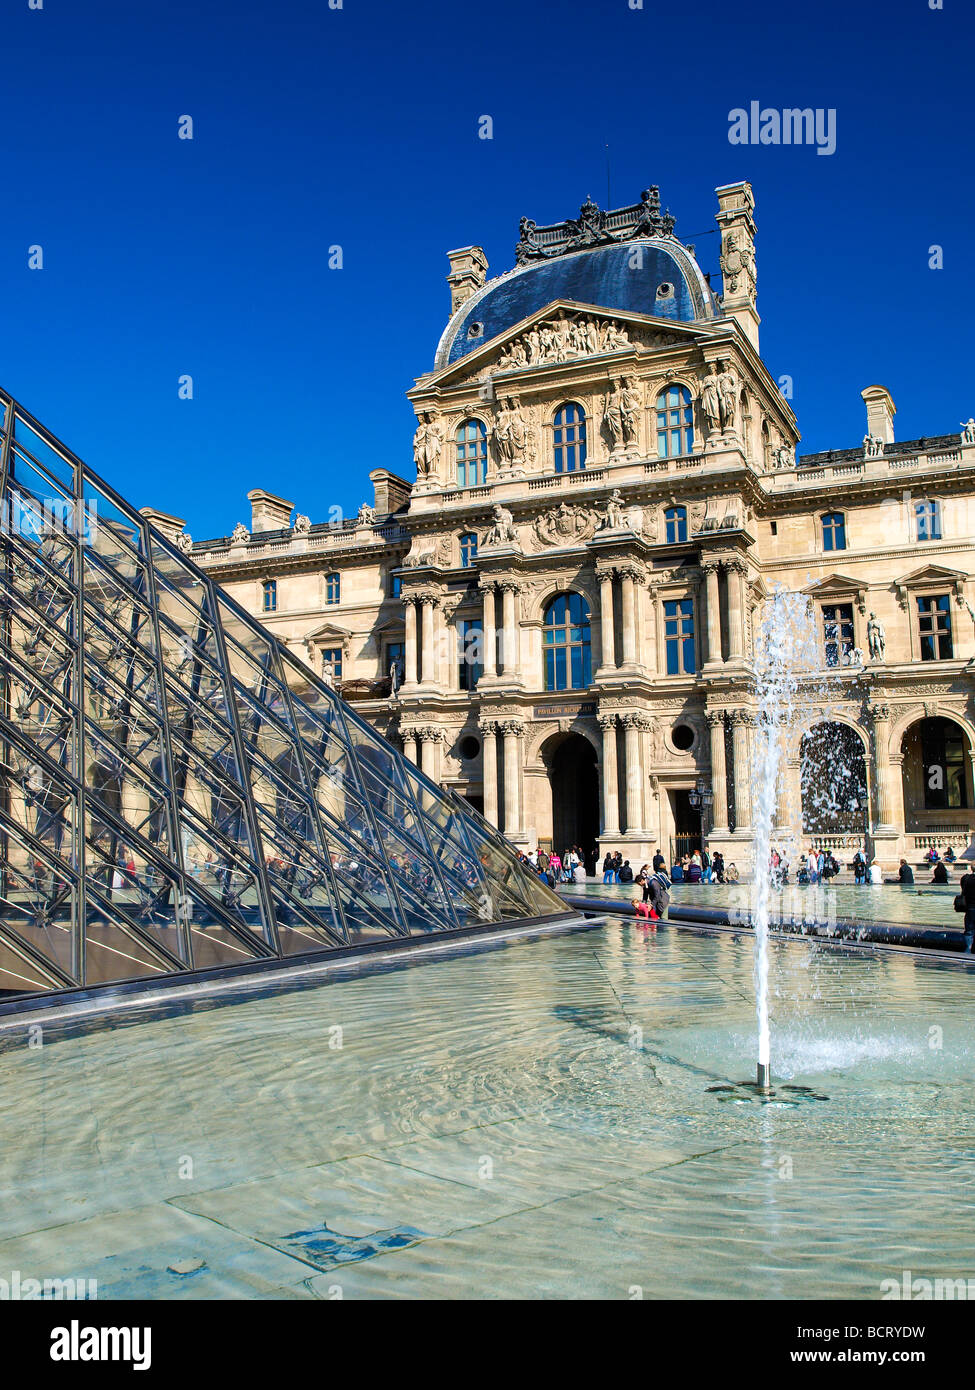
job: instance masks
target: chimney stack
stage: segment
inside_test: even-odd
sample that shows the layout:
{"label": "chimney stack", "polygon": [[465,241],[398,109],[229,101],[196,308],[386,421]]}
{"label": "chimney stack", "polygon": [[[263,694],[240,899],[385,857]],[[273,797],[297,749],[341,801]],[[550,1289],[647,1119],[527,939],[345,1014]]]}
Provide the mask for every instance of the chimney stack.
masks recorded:
{"label": "chimney stack", "polygon": [[888,390],[881,385],[874,385],[862,390],[861,395],[866,404],[867,412],[867,433],[875,438],[879,438],[886,445],[894,442],[893,416],[896,412],[896,407]]}
{"label": "chimney stack", "polygon": [[185,529],[185,519],[176,517],[151,507],[141,507],[140,511],[150,525],[160,532],[168,540],[175,542]]}
{"label": "chimney stack", "polygon": [[488,263],[483,249],[475,245],[446,252],[451,268],[451,273],[446,277],[451,289],[451,315],[485,284]]}
{"label": "chimney stack", "polygon": [[247,494],[247,500],[251,503],[252,515],[251,533],[255,533],[289,528],[294,504],[261,489],[255,489]]}

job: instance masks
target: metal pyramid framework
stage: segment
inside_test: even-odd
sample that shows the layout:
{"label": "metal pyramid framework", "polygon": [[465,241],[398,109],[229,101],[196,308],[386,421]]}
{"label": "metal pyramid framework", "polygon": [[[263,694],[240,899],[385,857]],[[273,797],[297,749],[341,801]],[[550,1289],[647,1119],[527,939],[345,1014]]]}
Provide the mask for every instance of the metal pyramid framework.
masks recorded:
{"label": "metal pyramid framework", "polygon": [[0,570],[0,995],[17,995],[159,978],[308,955],[499,922],[567,916],[565,905],[520,863],[509,845],[467,804],[428,780],[36,421],[0,391],[2,566]]}

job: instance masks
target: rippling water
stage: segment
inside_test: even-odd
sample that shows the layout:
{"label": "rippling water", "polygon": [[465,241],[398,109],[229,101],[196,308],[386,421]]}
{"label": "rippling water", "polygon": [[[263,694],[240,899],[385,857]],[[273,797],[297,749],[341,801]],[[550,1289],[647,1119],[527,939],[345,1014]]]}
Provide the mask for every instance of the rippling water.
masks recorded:
{"label": "rippling water", "polygon": [[101,1297],[634,1297],[878,1297],[885,1277],[975,1277],[972,976],[963,968],[794,940],[772,943],[772,1104],[753,1092],[755,1038],[750,943],[625,924],[288,993],[266,993],[226,1007],[61,1038],[36,1049],[15,1038],[0,1056],[0,1181],[9,1198],[0,1209],[0,1275],[96,1278]]}

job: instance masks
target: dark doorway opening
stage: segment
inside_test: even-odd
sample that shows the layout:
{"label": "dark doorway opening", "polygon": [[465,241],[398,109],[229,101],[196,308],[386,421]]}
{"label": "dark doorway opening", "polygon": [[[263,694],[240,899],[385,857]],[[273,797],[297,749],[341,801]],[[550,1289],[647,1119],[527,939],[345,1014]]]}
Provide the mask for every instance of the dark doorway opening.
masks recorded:
{"label": "dark doorway opening", "polygon": [[550,761],[550,780],[553,810],[553,847],[562,857],[568,848],[578,845],[583,854],[588,875],[595,871],[599,825],[599,791],[596,753],[589,741],[579,734],[568,734],[555,748]]}
{"label": "dark doorway opening", "polygon": [[701,809],[692,807],[689,798],[691,789],[674,789],[669,791],[674,824],[674,836],[671,849],[672,863],[679,863],[684,854],[691,854],[702,848],[701,819]]}
{"label": "dark doorway opening", "polygon": [[464,797],[482,816],[484,812],[484,798],[482,794],[475,794],[464,792]]}

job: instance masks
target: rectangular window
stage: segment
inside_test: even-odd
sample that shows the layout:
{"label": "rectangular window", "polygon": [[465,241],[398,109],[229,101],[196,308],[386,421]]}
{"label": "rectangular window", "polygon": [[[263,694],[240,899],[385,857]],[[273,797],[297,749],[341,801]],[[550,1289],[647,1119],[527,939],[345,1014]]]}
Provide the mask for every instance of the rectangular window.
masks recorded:
{"label": "rectangular window", "polygon": [[845,530],[845,517],[843,513],[835,512],[822,515],[823,550],[827,552],[847,549]]}
{"label": "rectangular window", "polygon": [[850,655],[855,645],[853,610],[852,605],[837,605],[823,605],[822,609],[826,666],[833,667],[848,664]]}
{"label": "rectangular window", "polygon": [[483,635],[482,624],[480,620],[461,621],[458,627],[459,688],[463,691],[472,691],[476,689],[478,681],[483,671]]}
{"label": "rectangular window", "polygon": [[396,571],[390,572],[389,585],[389,596],[394,599],[401,597],[402,587],[402,575]]}
{"label": "rectangular window", "polygon": [[342,647],[322,649],[322,668],[325,673],[331,665],[331,672],[335,680],[342,680]]}
{"label": "rectangular window", "polygon": [[335,572],[326,576],[325,583],[325,603],[331,605],[340,603],[340,575]]}
{"label": "rectangular window", "polygon": [[951,659],[953,655],[953,647],[951,629],[950,598],[947,594],[929,597],[917,597],[921,660]]}
{"label": "rectangular window", "polygon": [[277,584],[276,580],[269,580],[264,582],[262,587],[263,607],[263,612],[274,612],[277,607]]}
{"label": "rectangular window", "polygon": [[696,668],[695,664],[693,599],[664,601],[666,668],[668,675],[692,674]]}
{"label": "rectangular window", "polygon": [[940,502],[926,500],[915,503],[916,533],[916,539],[920,542],[942,540]]}

